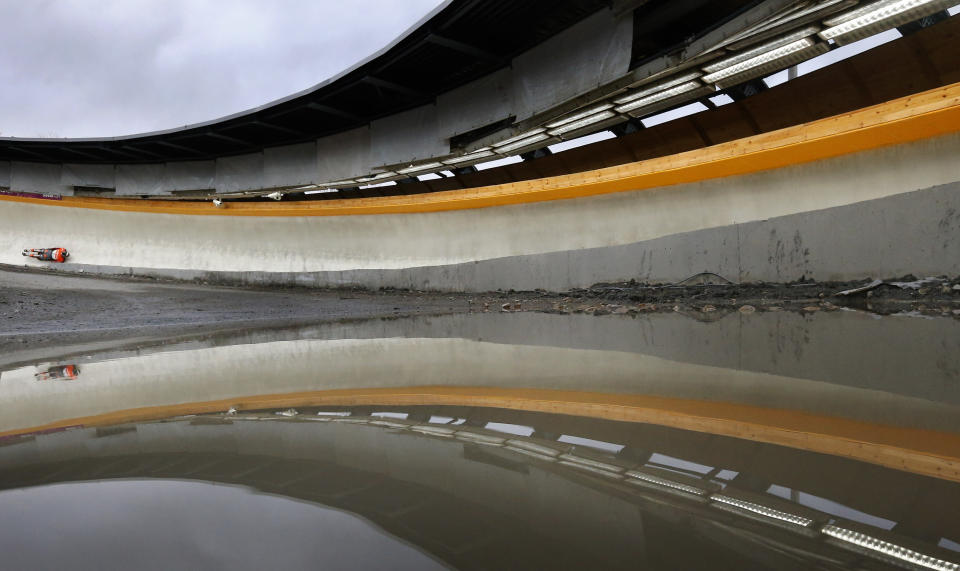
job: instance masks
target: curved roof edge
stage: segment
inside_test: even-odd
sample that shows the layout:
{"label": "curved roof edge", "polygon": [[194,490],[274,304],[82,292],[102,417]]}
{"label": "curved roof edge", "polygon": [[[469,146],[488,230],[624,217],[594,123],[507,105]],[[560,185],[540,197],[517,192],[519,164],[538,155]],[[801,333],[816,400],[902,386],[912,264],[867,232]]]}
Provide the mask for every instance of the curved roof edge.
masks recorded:
{"label": "curved roof edge", "polygon": [[[174,160],[200,160],[257,151],[269,147],[298,143],[368,124],[373,120],[432,102],[438,95],[508,66],[514,57],[609,5],[608,0],[558,0],[547,10],[534,3],[519,3],[508,0],[446,0],[384,47],[350,67],[310,88],[247,110],[214,119],[173,128],[121,136],[78,138],[40,138],[0,137],[0,160],[87,163],[155,162]],[[168,145],[166,149],[141,149],[127,146],[155,143],[160,138]],[[206,141],[177,142],[181,136],[205,137]],[[64,153],[64,145],[74,149]]]}
{"label": "curved roof edge", "polygon": [[307,88],[254,107],[212,119],[182,126],[117,136],[97,137],[32,138],[28,137],[0,137],[0,141],[35,141],[69,143],[78,142],[123,141],[158,135],[170,134],[207,126],[257,113],[275,106],[313,93],[339,80],[349,74],[356,71],[383,56],[398,44],[416,31],[457,0],[445,0],[383,47],[332,76]]}
{"label": "curved roof edge", "polygon": [[[936,13],[955,0],[934,0],[863,28],[845,32],[835,22],[877,7],[862,0],[715,0],[705,9],[701,0],[558,0],[548,11],[538,3],[517,3],[510,0],[449,0],[376,54],[318,85],[263,106],[217,120],[150,134],[94,139],[0,139],[0,186],[15,192],[132,197],[167,196],[181,198],[254,195],[313,190],[328,192],[416,180],[422,174],[465,171],[498,158],[532,154],[553,144],[613,127],[627,133],[648,116],[728,92],[741,98],[740,88],[769,74],[819,56],[842,44]],[[932,22],[953,19],[940,13]]]}

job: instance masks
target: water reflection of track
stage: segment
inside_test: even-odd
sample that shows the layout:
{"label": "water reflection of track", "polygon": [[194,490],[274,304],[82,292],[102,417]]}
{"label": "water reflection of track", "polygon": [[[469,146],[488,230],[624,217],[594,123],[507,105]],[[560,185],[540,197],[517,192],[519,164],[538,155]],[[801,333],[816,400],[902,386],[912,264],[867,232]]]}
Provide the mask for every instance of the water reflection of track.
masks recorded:
{"label": "water reflection of track", "polygon": [[[73,481],[137,478],[181,478],[251,486],[257,490],[337,507],[365,516],[390,532],[461,568],[493,567],[506,554],[528,566],[589,565],[601,558],[608,565],[623,568],[686,557],[693,567],[709,560],[787,568],[816,562],[824,568],[843,568],[864,558],[822,533],[824,525],[857,531],[923,555],[949,559],[955,555],[935,545],[960,538],[958,522],[944,506],[960,503],[960,485],[826,456],[733,439],[656,427],[501,410],[415,407],[404,409],[407,419],[369,416],[372,409],[356,410],[348,417],[316,416],[310,410],[289,419],[269,414],[248,414],[78,430],[13,439],[0,449],[0,488],[11,489]],[[512,434],[490,430],[490,423],[512,423]],[[458,424],[439,424],[439,415],[465,419]],[[878,489],[913,491],[893,497],[874,492]]]}
{"label": "water reflection of track", "polygon": [[[249,351],[264,352],[251,346],[283,341],[418,339],[455,339],[533,348],[542,347],[640,354],[680,363],[814,381],[840,388],[856,388],[953,405],[960,405],[960,320],[895,317],[879,320],[874,314],[846,311],[811,316],[785,312],[729,315],[706,323],[674,314],[652,314],[631,318],[612,316],[598,318],[582,315],[565,316],[530,313],[506,314],[496,313],[330,323],[288,330],[251,331],[221,337],[164,341],[151,347],[139,343],[133,348],[102,349],[93,354],[90,348],[48,349],[47,359],[40,360],[32,349],[6,351],[0,357],[0,371],[37,363],[42,360],[65,364],[136,358],[166,352],[177,352],[179,358],[196,358],[197,366],[211,365],[217,354],[203,351],[215,347],[246,346]],[[871,411],[853,410],[835,394],[816,403],[820,411],[856,417]],[[763,402],[775,407],[797,399],[797,383],[787,399],[777,399],[777,391],[766,391]],[[872,405],[882,411],[875,416],[896,423],[896,412],[884,407],[882,397]],[[313,368],[313,376],[323,375],[333,364]],[[278,356],[274,364],[284,366],[284,356]],[[8,370],[0,379],[10,379],[14,374]],[[217,362],[217,367],[228,367],[231,362]],[[936,418],[948,423],[953,415]],[[908,426],[920,419],[904,419]],[[960,432],[960,423],[952,426]],[[2,394],[9,395],[9,386]]]}
{"label": "water reflection of track", "polygon": [[[259,408],[297,403],[354,404],[375,403],[491,406],[637,421],[753,439],[846,456],[960,480],[956,378],[956,320],[893,319],[878,329],[870,317],[842,312],[810,319],[788,314],[731,316],[714,323],[701,323],[671,314],[628,319],[518,314],[489,314],[334,325],[278,334],[282,341],[254,335],[225,345],[189,343],[151,351],[113,354],[111,360],[82,359],[81,376],[69,381],[37,382],[34,366],[4,372],[0,384],[2,401],[9,404],[0,431],[25,432],[78,424],[95,425],[187,413],[221,411],[235,404]],[[889,349],[879,356],[875,348],[880,341]],[[905,371],[915,371],[910,383],[903,383]]]}

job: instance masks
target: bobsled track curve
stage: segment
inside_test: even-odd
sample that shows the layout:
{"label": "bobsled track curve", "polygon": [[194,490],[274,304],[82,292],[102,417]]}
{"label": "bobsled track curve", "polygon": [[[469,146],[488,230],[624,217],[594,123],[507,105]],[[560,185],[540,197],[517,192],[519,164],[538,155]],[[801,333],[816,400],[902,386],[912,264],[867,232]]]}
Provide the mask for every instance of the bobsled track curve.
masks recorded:
{"label": "bobsled track curve", "polygon": [[789,281],[804,277],[825,280],[894,275],[960,273],[960,115],[960,84],[953,84],[845,114],[679,154],[592,171],[495,186],[418,195],[289,203],[195,203],[65,197],[58,199],[0,196],[0,265],[42,265],[19,255],[24,247],[62,246],[72,251],[70,261],[56,269],[125,275],[153,275],[227,283],[386,287],[445,290],[544,289],[558,290],[629,278],[669,283],[706,270],[736,281]]}

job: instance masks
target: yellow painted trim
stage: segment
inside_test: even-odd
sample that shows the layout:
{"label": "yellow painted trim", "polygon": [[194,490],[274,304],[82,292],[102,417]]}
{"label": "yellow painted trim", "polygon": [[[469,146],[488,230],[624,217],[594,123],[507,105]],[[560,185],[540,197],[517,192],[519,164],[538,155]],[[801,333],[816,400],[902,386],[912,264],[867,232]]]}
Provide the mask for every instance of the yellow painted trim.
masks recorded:
{"label": "yellow painted trim", "polygon": [[240,410],[316,406],[390,405],[407,406],[429,405],[474,406],[561,414],[658,425],[767,443],[848,458],[923,475],[960,482],[960,435],[929,430],[904,428],[795,411],[746,405],[675,398],[545,389],[511,389],[480,387],[419,386],[404,388],[368,389],[348,389],[251,396],[194,403],[138,408],[55,422],[36,427],[0,433],[0,437],[39,432],[74,426],[100,426],[164,419],[182,415],[222,412],[233,406]]}
{"label": "yellow painted trim", "polygon": [[333,216],[414,213],[459,210],[585,197],[618,192],[642,190],[770,170],[888,146],[907,143],[960,131],[960,82],[837,116],[683,153],[591,171],[506,184],[443,192],[388,197],[281,203],[228,202],[227,208],[217,208],[207,202],[65,197],[59,201],[0,195],[2,200],[66,207],[167,214],[232,216]]}

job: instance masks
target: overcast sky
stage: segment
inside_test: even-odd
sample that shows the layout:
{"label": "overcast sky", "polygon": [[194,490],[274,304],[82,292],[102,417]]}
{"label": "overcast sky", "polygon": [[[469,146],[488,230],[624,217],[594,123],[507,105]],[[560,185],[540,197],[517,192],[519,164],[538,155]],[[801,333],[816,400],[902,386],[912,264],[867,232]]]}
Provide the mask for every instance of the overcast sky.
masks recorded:
{"label": "overcast sky", "polygon": [[212,119],[254,107],[314,85],[382,48],[442,2],[439,0],[0,0],[0,135],[5,136],[44,137],[80,137],[121,135],[176,127]]}

